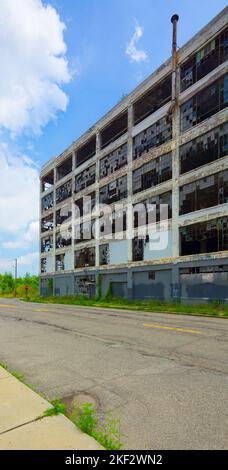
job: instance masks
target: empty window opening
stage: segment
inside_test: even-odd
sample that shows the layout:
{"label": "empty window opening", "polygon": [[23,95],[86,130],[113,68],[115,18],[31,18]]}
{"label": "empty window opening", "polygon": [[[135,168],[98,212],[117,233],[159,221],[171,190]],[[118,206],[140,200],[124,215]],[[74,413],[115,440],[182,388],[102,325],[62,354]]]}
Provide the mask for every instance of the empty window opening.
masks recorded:
{"label": "empty window opening", "polygon": [[110,261],[110,257],[109,244],[99,245],[99,264],[102,265],[108,265]]}
{"label": "empty window opening", "polygon": [[46,273],[47,271],[47,260],[46,258],[42,258],[41,261],[41,273]]}
{"label": "empty window opening", "polygon": [[94,165],[89,168],[85,170],[79,174],[75,177],[75,193],[82,191],[82,190],[91,185],[95,183],[96,175],[96,165]]}
{"label": "empty window opening", "polygon": [[60,254],[56,256],[56,271],[61,271],[65,270],[65,252],[64,254]]}
{"label": "empty window opening", "polygon": [[63,247],[71,246],[72,244],[72,230],[70,226],[68,229],[63,232],[59,233],[56,234],[56,249],[65,248]]}
{"label": "empty window opening", "polygon": [[41,219],[41,231],[42,233],[46,232],[50,230],[53,230],[54,226],[53,218],[53,214],[48,215],[50,216]]}
{"label": "empty window opening", "polygon": [[112,182],[105,186],[100,189],[100,203],[109,204],[116,202],[127,197],[127,176],[124,176]]}
{"label": "empty window opening", "polygon": [[88,160],[93,157],[96,153],[96,136],[93,137],[81,147],[77,150],[76,155],[76,167],[80,166],[81,165]]}
{"label": "empty window opening", "polygon": [[138,169],[133,172],[133,182],[132,180],[133,188],[133,194],[155,186],[172,178],[172,152],[161,156],[143,165]]}
{"label": "empty window opening", "polygon": [[155,281],[156,275],[155,277],[156,272],[154,271],[149,271],[148,275],[148,279],[153,281],[154,279]]}
{"label": "empty window opening", "polygon": [[76,212],[76,217],[80,212],[80,217],[82,217],[91,214],[91,211],[94,209],[96,201],[95,192],[93,192],[88,195],[75,201],[75,205],[79,212],[77,214]]}
{"label": "empty window opening", "polygon": [[180,147],[180,170],[182,174],[204,165],[214,161],[227,155],[228,155],[228,123],[226,123],[202,135]]}
{"label": "empty window opening", "polygon": [[185,90],[195,83],[214,69],[227,60],[228,56],[228,29],[226,29],[220,33],[220,34],[210,41],[202,48],[190,57],[181,67],[181,91]]}
{"label": "empty window opening", "polygon": [[[159,222],[161,218],[161,205],[168,205],[168,219],[172,219],[172,191],[168,191],[168,192],[155,196],[149,198],[134,205],[135,209],[139,204],[143,204],[146,210],[134,210],[134,228],[140,227],[146,224],[147,225],[153,221],[153,218],[156,217],[156,222]],[[152,211],[152,214],[149,212]]]}
{"label": "empty window opening", "polygon": [[95,295],[96,289],[96,280],[94,275],[88,276],[90,275],[86,275],[82,276],[77,276],[75,279],[75,292],[76,294],[85,295],[91,297],[92,297]]}
{"label": "empty window opening", "polygon": [[70,180],[68,181],[58,188],[56,190],[56,203],[59,203],[65,200],[70,197],[71,197],[72,193],[72,180]]}
{"label": "empty window opening", "polygon": [[133,261],[143,261],[144,257],[144,241],[143,239],[135,238],[132,242],[132,255]]}
{"label": "empty window opening", "polygon": [[181,106],[181,131],[185,131],[189,129],[215,114],[226,107],[228,104],[228,74],[218,80],[208,87],[199,92]]}
{"label": "empty window opening", "polygon": [[164,117],[160,119],[151,126],[137,135],[133,140],[133,159],[136,159],[142,156],[143,154],[148,152],[151,148],[159,146],[172,139],[172,115],[169,113]]}
{"label": "empty window opening", "polygon": [[117,117],[101,131],[101,147],[102,149],[115,140],[127,132],[128,124],[128,112],[126,111]]}
{"label": "empty window opening", "polygon": [[61,225],[65,222],[70,220],[72,216],[72,213],[71,204],[69,204],[56,211],[56,227],[60,226]]}
{"label": "empty window opening", "polygon": [[128,148],[127,143],[126,143],[102,159],[101,158],[100,165],[100,178],[102,178],[112,174],[113,173],[127,164],[127,156]]}
{"label": "empty window opening", "polygon": [[81,250],[75,251],[75,268],[80,268],[84,267],[95,266],[95,247],[91,247],[89,248],[85,248]]}
{"label": "empty window opening", "polygon": [[65,160],[64,161],[62,164],[57,167],[57,181],[61,179],[67,175],[72,172],[72,154],[70,157]]}
{"label": "empty window opening", "polygon": [[156,85],[151,89],[141,98],[134,104],[134,126],[141,121],[161,107],[171,100],[172,86],[172,82],[171,75],[163,80],[157,85]]}
{"label": "empty window opening", "polygon": [[228,202],[228,170],[225,170],[216,174],[206,177],[189,184],[185,185],[180,188],[180,214],[184,214],[211,207],[226,203]]}
{"label": "empty window opening", "polygon": [[216,252],[228,250],[228,217],[224,217],[201,223],[195,224],[185,227],[180,228],[180,250],[181,256],[188,255],[206,253]]}
{"label": "empty window opening", "polygon": [[52,191],[51,193],[43,197],[41,201],[41,209],[43,211],[41,212],[46,211],[53,207],[54,203],[54,196]]}
{"label": "empty window opening", "polygon": [[75,227],[75,241],[74,239],[75,244],[76,244],[90,240],[93,240],[95,237],[95,230],[94,223],[95,225],[95,220],[89,221],[91,220],[84,222],[79,225]]}
{"label": "empty window opening", "polygon": [[41,183],[42,189],[41,187],[42,192],[47,190],[53,186],[54,184],[54,170],[51,171],[41,179]]}
{"label": "empty window opening", "polygon": [[47,236],[49,237],[42,238],[41,241],[41,253],[50,252],[52,250],[53,246],[53,236]]}

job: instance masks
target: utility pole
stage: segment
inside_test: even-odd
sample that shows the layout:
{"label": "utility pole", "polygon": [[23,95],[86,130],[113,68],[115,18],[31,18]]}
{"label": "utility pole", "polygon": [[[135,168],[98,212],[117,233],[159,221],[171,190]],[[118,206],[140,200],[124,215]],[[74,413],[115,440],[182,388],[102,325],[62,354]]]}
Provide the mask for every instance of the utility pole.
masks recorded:
{"label": "utility pole", "polygon": [[16,288],[17,274],[17,257],[15,260],[15,287],[14,292],[16,298]]}

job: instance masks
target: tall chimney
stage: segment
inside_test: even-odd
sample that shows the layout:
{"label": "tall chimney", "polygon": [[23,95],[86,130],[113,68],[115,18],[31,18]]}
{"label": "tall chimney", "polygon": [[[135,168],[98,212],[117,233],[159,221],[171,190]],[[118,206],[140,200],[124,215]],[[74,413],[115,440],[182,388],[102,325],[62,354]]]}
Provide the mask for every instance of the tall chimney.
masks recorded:
{"label": "tall chimney", "polygon": [[171,21],[173,25],[172,45],[172,56],[174,60],[176,59],[177,45],[177,23],[179,19],[179,16],[176,14],[174,14],[171,19]]}

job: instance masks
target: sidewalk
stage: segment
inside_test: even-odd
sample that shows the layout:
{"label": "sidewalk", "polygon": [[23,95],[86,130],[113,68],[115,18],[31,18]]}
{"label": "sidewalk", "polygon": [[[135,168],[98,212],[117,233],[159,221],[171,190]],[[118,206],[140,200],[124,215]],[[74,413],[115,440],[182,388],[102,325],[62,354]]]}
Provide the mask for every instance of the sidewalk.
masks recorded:
{"label": "sidewalk", "polygon": [[60,449],[69,450],[103,450],[102,446],[89,436],[85,434],[63,415],[60,414],[52,417],[43,417],[44,412],[52,406],[49,402],[44,399],[14,377],[0,366],[0,450],[56,450]]}

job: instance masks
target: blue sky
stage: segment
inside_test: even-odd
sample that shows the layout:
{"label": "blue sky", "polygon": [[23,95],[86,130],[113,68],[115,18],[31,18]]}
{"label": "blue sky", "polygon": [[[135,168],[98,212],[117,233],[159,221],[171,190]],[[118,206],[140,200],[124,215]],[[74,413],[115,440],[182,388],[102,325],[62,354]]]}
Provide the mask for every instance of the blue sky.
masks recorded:
{"label": "blue sky", "polygon": [[[61,54],[68,62],[66,71],[61,63],[61,73],[55,68],[56,77],[53,78],[54,72],[49,73],[49,79],[55,81],[64,94],[55,98],[55,118],[51,119],[51,112],[47,112],[46,99],[48,91],[40,93],[40,101],[35,116],[29,109],[25,125],[18,130],[18,124],[12,123],[8,117],[0,115],[0,136],[2,147],[1,161],[10,166],[11,175],[19,175],[25,165],[28,178],[32,177],[35,189],[39,167],[52,157],[59,154],[106,112],[120,100],[123,95],[128,93],[171,55],[171,15],[178,12],[180,19],[178,26],[178,46],[180,47],[221,10],[226,6],[227,2],[222,0],[205,0],[188,2],[176,0],[51,0],[41,3],[41,0],[29,0],[31,7],[27,15],[36,15],[37,8],[50,4],[58,14],[61,21],[66,27],[63,33],[63,40],[67,50],[60,45]],[[0,191],[0,214],[4,221],[0,226],[0,271],[10,270],[13,266],[12,261],[15,257],[19,257],[19,274],[28,270],[36,272],[38,265],[37,207],[34,201],[34,211],[25,209],[26,201],[24,196],[20,207],[17,206],[17,193],[10,200],[10,211],[1,202],[1,188]],[[41,20],[44,33],[42,35],[43,45],[45,49],[45,40],[50,41],[48,34],[54,38],[51,27],[55,28],[56,42],[61,34],[57,19],[53,17],[53,24],[37,14],[37,25]],[[141,36],[136,44],[137,49],[143,53],[138,62],[131,59],[125,50],[138,26]],[[33,67],[32,74],[34,79],[37,69],[41,75],[43,48],[40,52],[34,44],[34,51],[29,51]],[[10,213],[10,223],[14,217],[14,210],[16,219],[20,210],[25,212],[24,218],[9,229],[6,213]],[[32,185],[29,189],[31,201],[37,197],[37,192]],[[20,65],[12,73],[20,80],[21,70]],[[20,37],[9,50],[8,56],[13,53]],[[38,131],[32,127],[39,113]],[[9,8],[6,0],[0,0],[0,7]],[[24,38],[23,22],[17,34]],[[14,31],[13,25],[5,25],[6,32]],[[33,95],[33,109],[37,104],[38,97]],[[0,19],[7,23],[9,17],[2,18],[0,12]],[[22,122],[24,116],[18,115],[18,121]],[[68,96],[67,108],[63,97]],[[0,51],[3,37],[0,32]],[[54,43],[48,45],[53,52]],[[0,95],[0,105],[5,97]],[[46,13],[39,8],[39,15]],[[20,3],[26,0],[14,0]],[[49,93],[48,106],[51,99]],[[12,108],[15,116],[17,111]],[[30,118],[31,126],[27,123]]]}

